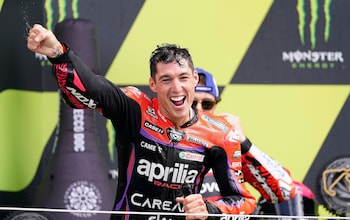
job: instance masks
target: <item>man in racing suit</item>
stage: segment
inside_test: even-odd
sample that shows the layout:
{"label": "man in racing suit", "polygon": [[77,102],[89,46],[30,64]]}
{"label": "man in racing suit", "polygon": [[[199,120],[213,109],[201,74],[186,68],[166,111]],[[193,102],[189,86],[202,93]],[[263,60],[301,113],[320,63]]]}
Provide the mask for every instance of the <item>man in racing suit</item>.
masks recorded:
{"label": "man in racing suit", "polygon": [[[278,162],[262,151],[247,138],[243,130],[239,117],[228,113],[221,113],[220,115],[225,116],[226,120],[232,124],[238,133],[241,146],[241,157],[242,164],[232,165],[232,168],[243,172],[244,178],[240,178],[239,180],[242,184],[247,182],[257,190],[258,190],[266,202],[272,204],[281,203],[289,200],[294,197],[296,190],[296,186],[293,181],[288,170],[281,166]],[[221,100],[220,94],[215,79],[212,74],[201,68],[195,68],[195,70],[199,76],[199,80],[198,84],[195,88],[195,96],[193,105],[198,111],[207,112],[211,114],[215,114],[216,107]],[[216,200],[221,197],[220,192],[214,180],[211,172],[209,171],[203,183],[201,192],[204,198],[211,200]]]}
{"label": "man in racing suit", "polygon": [[[52,32],[39,25],[35,24],[29,32],[27,40],[27,46],[31,51],[46,55],[54,66],[54,72],[59,87],[67,104],[74,108],[87,109],[95,109],[111,121],[116,131],[116,140],[118,148],[118,167],[119,171],[118,186],[115,204],[115,210],[152,212],[154,216],[150,215],[125,214],[125,216],[115,215],[110,219],[157,219],[156,212],[183,213],[194,215],[187,215],[185,219],[210,219],[207,214],[249,214],[253,212],[256,204],[255,198],[243,187],[238,183],[241,173],[231,168],[231,164],[241,164],[240,146],[239,138],[235,130],[224,117],[199,113],[191,107],[198,78],[193,66],[191,57],[187,50],[174,45],[166,44],[158,47],[152,54],[150,61],[151,76],[149,82],[151,90],[157,94],[157,98],[152,99],[134,87],[119,88],[103,77],[95,74],[70,50],[68,46],[59,42]],[[216,201],[205,201],[199,193],[203,179],[209,168],[213,171],[223,197]],[[176,217],[169,215],[164,215],[159,219],[184,219],[184,217]],[[190,184],[191,192],[186,192],[184,197],[183,184]]]}

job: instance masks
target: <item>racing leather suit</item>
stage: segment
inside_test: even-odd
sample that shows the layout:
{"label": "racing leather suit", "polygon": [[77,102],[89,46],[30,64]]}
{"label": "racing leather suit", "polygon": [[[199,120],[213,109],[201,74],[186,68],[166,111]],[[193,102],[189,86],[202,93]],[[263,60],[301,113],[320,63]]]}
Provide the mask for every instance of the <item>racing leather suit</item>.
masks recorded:
{"label": "racing leather suit", "polygon": [[[256,189],[261,195],[266,203],[273,204],[284,202],[293,199],[296,193],[296,186],[295,181],[292,180],[289,170],[283,167],[275,160],[263,152],[257,147],[247,138],[244,142],[241,142],[241,155],[242,167],[235,172],[243,172],[243,177],[238,180],[240,183],[244,184],[248,183]],[[209,171],[206,175],[202,185],[201,193],[203,197],[209,200],[216,200],[221,198],[222,196],[212,173]],[[233,167],[234,170],[237,167]]]}
{"label": "racing leather suit", "polygon": [[[111,121],[116,131],[116,143],[118,154],[118,167],[119,171],[117,192],[115,203],[115,210],[126,211],[140,211],[182,213],[184,208],[176,202],[174,198],[182,196],[182,184],[187,183],[191,184],[193,193],[199,193],[203,179],[208,170],[212,169],[223,197],[216,201],[205,201],[209,213],[249,214],[253,212],[256,204],[255,199],[243,185],[237,181],[242,178],[241,165],[241,156],[239,138],[233,127],[221,116],[206,115],[191,109],[192,118],[178,129],[160,112],[157,98],[152,99],[134,87],[119,88],[103,77],[93,73],[67,46],[64,54],[56,58],[49,58],[54,65],[54,72],[58,85],[67,104],[74,108],[85,109],[95,109]],[[112,219],[154,219],[155,216],[127,215],[123,216],[112,216]],[[176,217],[165,215],[160,219],[184,219],[184,217]]]}

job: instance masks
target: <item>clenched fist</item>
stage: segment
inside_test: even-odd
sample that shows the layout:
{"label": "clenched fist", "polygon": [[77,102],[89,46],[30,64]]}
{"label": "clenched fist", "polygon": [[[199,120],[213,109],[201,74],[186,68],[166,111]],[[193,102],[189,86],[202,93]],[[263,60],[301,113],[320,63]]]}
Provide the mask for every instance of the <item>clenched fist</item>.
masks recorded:
{"label": "clenched fist", "polygon": [[48,57],[53,58],[63,54],[63,48],[61,44],[53,33],[53,32],[43,27],[42,25],[38,24],[34,24],[34,25],[29,31],[29,33],[27,39],[27,48],[32,51],[38,53],[45,55]]}

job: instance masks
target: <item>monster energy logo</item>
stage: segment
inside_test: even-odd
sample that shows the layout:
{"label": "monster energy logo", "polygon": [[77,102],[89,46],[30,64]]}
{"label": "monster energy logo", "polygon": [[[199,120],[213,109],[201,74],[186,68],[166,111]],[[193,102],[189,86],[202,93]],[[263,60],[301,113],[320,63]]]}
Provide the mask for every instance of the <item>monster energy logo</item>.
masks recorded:
{"label": "monster energy logo", "polygon": [[[320,18],[319,13],[321,9],[320,8],[318,0],[309,0],[310,4],[310,21],[307,26],[306,18],[307,13],[305,5],[305,0],[298,0],[296,7],[299,19],[298,31],[301,44],[304,45],[306,44],[306,32],[308,26],[309,28],[311,49],[306,51],[302,51],[298,50],[294,51],[282,51],[282,60],[291,63],[292,68],[309,69],[331,69],[335,68],[336,63],[344,63],[343,55],[341,51],[315,51],[316,46],[317,42],[317,23]],[[332,0],[324,0],[323,8],[324,16],[324,29],[323,40],[326,44],[330,37],[331,12],[330,8]]]}
{"label": "monster energy logo", "polygon": [[[66,18],[67,14],[67,9],[71,7],[73,19],[74,18],[79,18],[79,14],[78,7],[79,0],[57,0],[58,14],[58,22],[62,21]],[[53,1],[55,0],[45,0],[44,2],[44,6],[46,13],[47,20],[46,25],[47,28],[51,30],[53,29],[54,17],[54,6]],[[67,3],[70,2],[70,4]]]}
{"label": "monster energy logo", "polygon": [[[317,40],[316,33],[316,25],[319,19],[319,14],[318,16],[319,8],[318,0],[310,0],[310,11],[311,19],[309,24],[311,48],[315,50]],[[298,0],[297,6],[297,10],[299,17],[299,24],[298,28],[299,32],[300,40],[303,45],[305,45],[305,32],[306,24],[305,20],[306,16],[305,7],[305,0]],[[330,7],[332,0],[325,0],[324,3],[323,9],[324,13],[324,33],[323,38],[325,42],[328,42],[330,34],[330,22],[331,20]]]}

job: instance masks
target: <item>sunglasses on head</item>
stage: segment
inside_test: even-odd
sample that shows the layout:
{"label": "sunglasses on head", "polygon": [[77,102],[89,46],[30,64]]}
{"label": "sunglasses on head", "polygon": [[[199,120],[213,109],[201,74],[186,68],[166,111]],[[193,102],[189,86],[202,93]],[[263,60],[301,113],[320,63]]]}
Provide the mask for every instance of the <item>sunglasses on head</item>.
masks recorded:
{"label": "sunglasses on head", "polygon": [[192,105],[195,109],[198,103],[201,103],[202,109],[205,110],[211,110],[217,102],[215,101],[208,100],[204,100],[198,101],[199,100],[194,100],[192,104]]}

